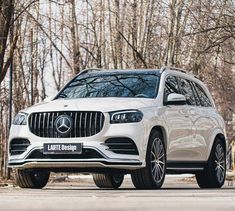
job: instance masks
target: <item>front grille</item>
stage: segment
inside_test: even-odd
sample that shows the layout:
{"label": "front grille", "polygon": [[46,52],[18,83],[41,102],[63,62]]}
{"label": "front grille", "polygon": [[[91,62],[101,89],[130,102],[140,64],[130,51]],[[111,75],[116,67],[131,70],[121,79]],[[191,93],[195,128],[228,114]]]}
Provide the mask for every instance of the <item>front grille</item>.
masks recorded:
{"label": "front grille", "polygon": [[[31,132],[37,136],[42,137],[54,138],[63,137],[71,138],[76,137],[87,137],[92,136],[98,133],[102,130],[104,123],[104,116],[102,112],[88,111],[63,111],[58,112],[50,112],[32,113],[29,117],[29,127]],[[55,122],[57,118],[62,115],[66,115],[71,117],[73,123],[72,126],[71,130],[69,130],[67,134],[62,134],[57,131],[55,127]]]}
{"label": "front grille", "polygon": [[27,148],[30,144],[30,143],[27,139],[23,139],[19,138],[20,139],[13,139],[10,143],[10,148],[9,146],[10,154],[13,155],[19,155],[23,153],[27,150]]}
{"label": "front grille", "polygon": [[109,150],[115,153],[122,154],[126,154],[137,155],[139,154],[136,145],[132,139],[123,137],[119,137],[121,138],[111,138],[105,141],[105,145],[106,145],[110,148],[107,150]]}

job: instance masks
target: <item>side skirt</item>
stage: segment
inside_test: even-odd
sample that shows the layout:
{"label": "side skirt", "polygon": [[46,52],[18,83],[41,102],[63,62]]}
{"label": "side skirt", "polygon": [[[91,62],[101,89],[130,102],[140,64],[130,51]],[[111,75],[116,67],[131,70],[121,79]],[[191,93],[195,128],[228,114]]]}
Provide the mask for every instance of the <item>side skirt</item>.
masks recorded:
{"label": "side skirt", "polygon": [[195,161],[191,162],[193,161],[167,161],[167,167],[166,165],[167,174],[172,174],[189,173],[196,173],[196,172],[204,170],[205,166],[206,166],[207,162],[203,162],[199,161],[200,162]]}

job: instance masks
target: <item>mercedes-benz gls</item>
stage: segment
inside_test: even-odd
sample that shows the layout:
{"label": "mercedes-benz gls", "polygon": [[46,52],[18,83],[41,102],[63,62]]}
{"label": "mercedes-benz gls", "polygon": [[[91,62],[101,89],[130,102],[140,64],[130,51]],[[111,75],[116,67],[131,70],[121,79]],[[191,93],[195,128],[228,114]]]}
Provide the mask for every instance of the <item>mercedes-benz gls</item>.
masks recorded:
{"label": "mercedes-benz gls", "polygon": [[95,184],[101,188],[118,188],[122,183],[125,174],[130,174],[135,187],[141,189],[161,188],[166,173],[192,173],[196,175],[196,180],[201,188],[219,188],[224,184],[226,171],[226,156],[227,142],[224,122],[217,110],[213,100],[206,86],[194,76],[176,68],[169,68],[165,67],[158,70],[109,70],[99,71],[95,69],[89,69],[82,72],[70,81],[58,94],[53,100],[35,105],[20,112],[16,116],[11,127],[9,142],[9,156],[8,165],[15,169],[15,176],[17,184],[23,188],[43,188],[47,183],[51,172],[92,172]]}

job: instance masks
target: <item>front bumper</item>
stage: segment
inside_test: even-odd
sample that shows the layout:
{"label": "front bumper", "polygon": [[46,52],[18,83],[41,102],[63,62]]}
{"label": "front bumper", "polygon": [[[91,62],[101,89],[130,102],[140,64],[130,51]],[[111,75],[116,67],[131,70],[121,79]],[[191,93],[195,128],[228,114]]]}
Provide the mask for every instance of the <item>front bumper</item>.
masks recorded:
{"label": "front bumper", "polygon": [[[106,121],[101,132],[93,136],[80,138],[45,138],[39,137],[31,133],[27,125],[21,126],[13,125],[11,129],[9,140],[10,141],[16,138],[24,138],[30,141],[31,144],[23,154],[9,156],[8,165],[11,168],[23,169],[36,168],[45,168],[53,170],[66,169],[84,169],[84,171],[88,170],[92,168],[96,169],[106,168],[128,170],[132,170],[141,168],[145,166],[145,151],[148,140],[146,130],[141,122],[133,124],[110,124]],[[42,151],[44,143],[59,143],[57,142],[66,143],[82,143],[84,149],[92,149],[100,154],[100,157],[91,157],[69,158],[65,157],[61,158],[56,157],[52,158],[43,157],[30,157],[31,153],[36,150],[40,150]],[[108,138],[125,137],[132,139],[136,145],[139,153],[138,155],[122,154],[115,153],[109,150],[107,146],[103,144]]]}
{"label": "front bumper", "polygon": [[[75,171],[90,171],[95,169],[99,170],[104,168],[126,170],[133,170],[138,169],[142,167],[142,163],[138,159],[114,158],[109,158],[99,150],[93,147],[87,147],[82,150],[84,151],[81,155],[71,154],[60,154],[44,155],[41,147],[36,147],[29,151],[28,153],[24,158],[20,159],[15,159],[13,158],[8,160],[8,167],[12,168],[23,169],[39,168],[48,169],[52,171],[59,171],[60,169],[64,169],[61,171],[67,171],[71,169]],[[95,158],[84,156],[86,150],[91,150],[99,155]]]}

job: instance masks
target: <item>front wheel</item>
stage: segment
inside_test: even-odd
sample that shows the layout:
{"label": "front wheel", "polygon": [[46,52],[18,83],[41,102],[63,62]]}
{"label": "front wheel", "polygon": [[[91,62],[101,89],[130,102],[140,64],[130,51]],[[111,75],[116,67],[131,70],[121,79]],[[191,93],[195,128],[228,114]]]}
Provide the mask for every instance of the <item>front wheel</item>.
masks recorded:
{"label": "front wheel", "polygon": [[47,183],[49,179],[50,173],[51,172],[40,170],[21,170],[17,169],[15,172],[15,179],[16,183],[19,187],[24,188],[40,189],[44,187]]}
{"label": "front wheel", "polygon": [[162,185],[164,181],[166,172],[166,152],[164,144],[164,142],[162,134],[158,131],[154,130],[151,134],[149,140],[146,156],[146,167],[134,171],[131,175],[132,181],[134,185],[137,189],[159,189]]}
{"label": "front wheel", "polygon": [[226,174],[226,152],[225,147],[223,143],[220,139],[216,139],[214,144],[212,148],[211,154],[209,158],[208,162],[204,170],[203,171],[196,174],[196,178],[198,185],[202,188],[219,188],[223,186],[225,180]]}
{"label": "front wheel", "polygon": [[95,173],[97,174],[93,174],[93,179],[97,187],[102,188],[111,188],[116,189],[120,187],[124,179],[124,175],[122,174],[107,174]]}

